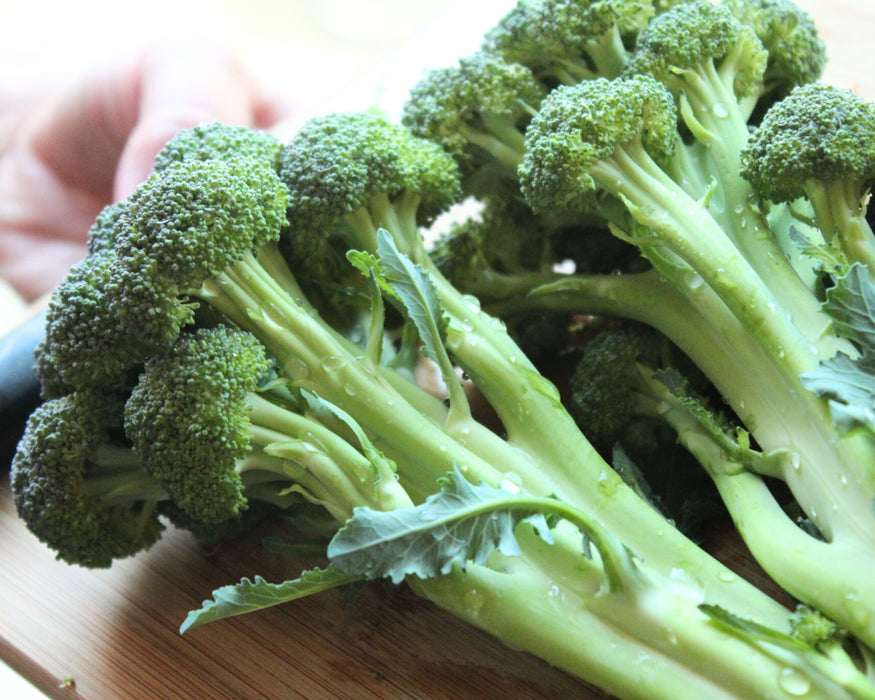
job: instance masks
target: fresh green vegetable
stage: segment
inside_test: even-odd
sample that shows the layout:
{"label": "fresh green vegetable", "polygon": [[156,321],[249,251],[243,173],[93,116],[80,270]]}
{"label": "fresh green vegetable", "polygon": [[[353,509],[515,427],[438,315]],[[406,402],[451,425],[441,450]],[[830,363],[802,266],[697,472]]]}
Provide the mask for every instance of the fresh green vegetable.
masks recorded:
{"label": "fresh green vegetable", "polygon": [[[160,536],[161,515],[211,541],[240,530],[272,508],[290,514],[318,506],[328,515],[326,564],[283,583],[256,577],[219,589],[183,622],[182,631],[350,583],[382,578],[407,586],[464,619],[624,698],[874,698],[875,534],[872,395],[873,288],[862,253],[871,231],[863,227],[871,109],[848,93],[810,87],[822,66],[822,44],[804,13],[787,1],[655,2],[527,0],[498,22],[476,54],[428,75],[412,91],[400,125],[372,113],[329,114],[309,120],[287,144],[252,130],[212,123],[179,134],[157,157],[154,172],[127,200],[104,210],[90,232],[88,257],[71,271],[52,299],[37,364],[46,402],[34,413],[13,464],[14,500],[29,527],[69,562],[98,567],[147,547]],[[802,605],[791,613],[696,545],[704,511],[718,502],[729,512],[755,558]],[[465,197],[480,201],[483,215],[436,238],[428,227]],[[444,387],[437,396],[414,381],[423,363],[437,369]],[[841,212],[818,213],[833,190],[842,192]],[[574,363],[571,381],[553,382],[545,372]],[[795,146],[801,140],[833,143],[826,155]],[[292,551],[300,533],[292,531],[273,551]]]}

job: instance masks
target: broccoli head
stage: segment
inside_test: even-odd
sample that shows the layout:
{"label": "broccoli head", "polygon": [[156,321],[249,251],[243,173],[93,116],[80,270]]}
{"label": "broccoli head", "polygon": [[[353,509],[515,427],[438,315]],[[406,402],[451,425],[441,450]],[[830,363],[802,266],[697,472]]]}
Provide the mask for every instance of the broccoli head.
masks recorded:
{"label": "broccoli head", "polygon": [[722,0],[724,4],[742,23],[751,26],[768,53],[763,79],[764,89],[774,99],[780,99],[796,86],[819,80],[826,62],[825,45],[808,13],[791,0]]}
{"label": "broccoli head", "polygon": [[280,174],[290,193],[288,216],[291,240],[290,264],[317,268],[332,238],[342,240],[347,247],[375,250],[377,228],[385,228],[398,238],[398,246],[408,250],[418,245],[419,226],[429,223],[459,198],[458,172],[454,161],[435,144],[416,137],[408,130],[377,115],[366,113],[338,113],[312,119],[289,141],[284,152]]}
{"label": "broccoli head", "polygon": [[519,2],[485,37],[484,50],[498,54],[511,63],[519,63],[530,68],[537,77],[551,87],[559,83],[568,84],[598,77],[614,78],[620,74],[628,57],[627,45],[633,45],[637,36],[654,14],[652,3],[638,0],[542,0],[538,2]]}
{"label": "broccoli head", "polygon": [[12,463],[11,481],[14,502],[19,515],[38,538],[52,548],[62,560],[91,568],[108,567],[114,559],[129,556],[149,547],[159,538],[162,530],[154,505],[166,496],[157,484],[138,464],[127,447],[113,449],[110,434],[121,412],[118,401],[109,396],[86,392],[76,392],[43,403],[32,413]]}
{"label": "broccoli head", "polygon": [[849,91],[818,83],[811,83],[797,88],[767,111],[741,156],[741,171],[759,197],[776,202],[790,202],[805,197],[813,210],[816,223],[826,242],[838,242],[849,263],[860,262],[875,270],[875,237],[865,218],[866,201],[871,184],[875,181],[875,107]]}
{"label": "broccoli head", "polygon": [[818,182],[827,186],[837,183],[854,183],[859,203],[868,185],[875,179],[875,107],[849,91],[818,83],[811,83],[794,89],[791,94],[769,109],[742,156],[743,173],[761,197],[777,202],[788,202],[806,196],[806,183]]}
{"label": "broccoli head", "polygon": [[525,128],[544,96],[545,90],[529,69],[519,64],[508,62],[494,54],[479,52],[459,60],[457,65],[431,71],[412,89],[402,115],[402,121],[415,135],[438,143],[457,159],[465,178],[481,168],[493,169],[497,175],[515,180],[517,167],[522,157]]}
{"label": "broccoli head", "polygon": [[658,163],[668,161],[677,145],[677,117],[673,98],[661,84],[645,75],[615,80],[599,79],[572,86],[562,86],[551,92],[527,131],[526,140],[527,150],[520,172],[522,191],[535,212],[566,209],[589,211],[600,207],[595,193],[605,185],[611,187],[617,176],[606,173],[601,177],[600,166],[624,151],[649,158]]}
{"label": "broccoli head", "polygon": [[183,334],[169,351],[149,359],[125,406],[125,429],[142,460],[145,468],[167,491],[178,506],[201,522],[214,523],[235,517],[247,504],[237,466],[250,451],[251,427],[246,400],[249,393],[256,390],[259,380],[267,375],[270,363],[260,343],[248,333],[221,326]]}

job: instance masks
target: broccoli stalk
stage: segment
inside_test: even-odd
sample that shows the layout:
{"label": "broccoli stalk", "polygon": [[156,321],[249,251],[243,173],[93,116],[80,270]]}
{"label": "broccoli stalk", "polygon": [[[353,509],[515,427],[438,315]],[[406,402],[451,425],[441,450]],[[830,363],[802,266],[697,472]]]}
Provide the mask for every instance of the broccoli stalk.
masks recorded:
{"label": "broccoli stalk", "polygon": [[[381,228],[397,250],[409,251],[410,259],[425,272],[440,304],[439,314],[446,318],[445,342],[447,350],[494,409],[508,438],[500,441],[469,415],[451,395],[449,414],[437,439],[429,425],[410,436],[412,421],[399,417],[399,400],[376,420],[367,414],[383,407],[382,394],[347,380],[353,395],[329,394],[318,371],[320,357],[340,357],[338,348],[320,347],[321,337],[314,331],[299,334],[307,342],[300,352],[313,352],[316,356],[303,362],[312,374],[298,380],[351,413],[360,424],[375,435],[382,450],[400,465],[412,458],[418,459],[420,473],[427,470],[436,444],[445,458],[454,457],[469,477],[497,485],[507,475],[530,492],[541,495],[554,494],[582,508],[595,508],[629,547],[666,575],[675,567],[677,551],[688,551],[687,557],[715,598],[734,593],[723,590],[718,567],[695,547],[633,493],[595,451],[563,407],[556,387],[538,371],[498,321],[480,309],[478,301],[454,288],[438,270],[427,253],[413,215],[400,216],[386,209],[387,193],[405,203],[411,200],[402,194],[422,188],[423,163],[431,162],[431,181],[444,182],[455,170],[452,159],[400,128],[374,115],[338,115],[314,119],[288,144],[281,173],[290,193],[293,236],[302,238],[299,245],[316,247],[306,238],[335,236],[383,259],[390,251],[368,248],[371,231]],[[323,177],[329,166],[361,151],[368,155],[368,168],[333,169],[331,177]],[[277,332],[285,332],[288,313],[277,314]],[[339,367],[349,372],[357,365],[348,354]],[[444,377],[450,387],[454,386],[455,375],[444,367]],[[414,492],[403,468],[399,466],[400,479]],[[361,398],[372,406],[348,408]],[[283,309],[277,300],[261,307]],[[419,153],[413,168],[406,156]],[[467,452],[452,453],[463,445]],[[662,533],[655,542],[653,532]],[[440,472],[428,472],[437,479]]]}
{"label": "broccoli stalk", "polygon": [[[192,516],[219,519],[239,511],[258,488],[304,495],[348,521],[329,546],[330,568],[278,586],[287,597],[361,578],[406,579],[459,614],[577,673],[590,674],[607,688],[627,692],[629,667],[653,652],[666,676],[664,695],[675,697],[686,688],[727,690],[728,678],[743,675],[751,696],[781,696],[782,669],[789,666],[821,697],[866,696],[856,678],[847,680],[815,648],[760,647],[754,634],[714,626],[720,608],[778,631],[789,623],[786,610],[705,554],[621,480],[577,429],[553,384],[540,375],[500,324],[444,279],[428,255],[419,229],[459,195],[458,171],[448,154],[375,117],[336,115],[313,123],[288,145],[279,161],[253,154],[174,159],[137,188],[112,226],[112,245],[101,252],[100,274],[87,274],[73,298],[86,300],[98,314],[66,313],[44,348],[45,359],[63,357],[64,344],[84,348],[92,337],[117,361],[76,373],[88,354],[72,352],[54,367],[71,384],[108,383],[129,394],[125,427],[154,479],[173,502]],[[319,264],[330,243],[364,275],[356,291],[369,300],[371,314],[363,346],[346,337],[307,301],[302,290],[334,282],[335,266]],[[423,353],[439,366],[448,389],[448,406],[438,405],[384,363],[385,298],[418,334]],[[505,425],[506,440],[474,420],[454,363],[480,388]],[[632,640],[616,648],[574,637],[556,647],[537,632],[563,626],[573,617],[605,629],[606,640]],[[508,629],[501,621],[527,614],[519,596],[508,595],[517,566],[522,591],[558,593],[526,627]],[[264,606],[270,584],[258,580],[204,608],[205,619],[216,619],[252,593]],[[300,392],[313,397],[303,412],[283,404]],[[665,633],[668,620],[681,621],[673,637]],[[479,600],[490,601],[482,616],[475,615]],[[259,383],[268,365],[276,380]]]}
{"label": "broccoli stalk", "polygon": [[[547,99],[526,134],[529,145],[521,176],[525,193],[534,208],[598,206],[594,193],[621,198],[635,222],[617,234],[636,244],[656,270],[641,277],[559,283],[552,288],[564,297],[558,306],[565,310],[576,293],[579,312],[611,311],[661,328],[707,372],[767,451],[788,450],[781,474],[802,507],[828,540],[870,551],[872,507],[875,485],[871,472],[871,448],[863,440],[842,440],[828,406],[805,386],[803,376],[819,365],[820,357],[798,326],[808,319],[791,317],[708,212],[670,179],[650,153],[664,157],[673,134],[671,104],[660,96],[659,84],[643,76],[621,81],[592,81],[570,88],[558,88]],[[860,624],[861,617],[846,611],[841,621],[867,641],[874,637],[868,622]],[[767,562],[761,564],[781,581],[789,578]],[[638,292],[649,286],[647,299],[622,292]],[[855,489],[845,488],[842,477],[857,485]],[[827,339],[835,344],[846,342],[832,334]]]}

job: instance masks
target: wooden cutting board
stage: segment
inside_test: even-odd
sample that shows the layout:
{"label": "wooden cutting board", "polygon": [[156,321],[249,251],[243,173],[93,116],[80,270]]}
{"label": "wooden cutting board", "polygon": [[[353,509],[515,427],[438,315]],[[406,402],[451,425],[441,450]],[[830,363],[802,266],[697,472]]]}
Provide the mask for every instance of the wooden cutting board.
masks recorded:
{"label": "wooden cutting board", "polygon": [[[50,697],[95,700],[193,699],[380,698],[604,698],[598,691],[527,654],[514,651],[403,590],[391,593],[378,585],[366,587],[352,604],[335,591],[263,612],[217,623],[179,636],[179,623],[217,587],[259,574],[275,582],[300,573],[288,561],[260,550],[258,534],[209,553],[184,533],[171,532],[146,555],[120,562],[107,571],[90,571],[61,564],[17,521],[5,481],[0,487],[0,657]],[[875,73],[869,70],[869,41],[875,34],[875,7],[867,1],[804,0],[799,3],[813,14],[830,49],[831,63],[825,79],[875,100]],[[706,542],[715,555],[744,576],[780,596],[745,555],[727,523]]]}

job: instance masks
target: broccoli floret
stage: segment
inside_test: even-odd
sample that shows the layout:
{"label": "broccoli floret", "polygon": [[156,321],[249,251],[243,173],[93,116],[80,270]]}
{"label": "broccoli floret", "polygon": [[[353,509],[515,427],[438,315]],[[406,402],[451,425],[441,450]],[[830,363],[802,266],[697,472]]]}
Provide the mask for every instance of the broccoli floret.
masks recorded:
{"label": "broccoli floret", "polygon": [[635,0],[547,0],[531,2],[520,1],[486,36],[483,50],[496,53],[511,63],[519,63],[530,68],[537,77],[552,88],[557,84],[570,84],[597,77],[614,78],[621,73],[628,58],[628,46],[634,45],[637,36],[654,14],[652,3]]}
{"label": "broccoli floret", "polygon": [[428,224],[459,198],[458,172],[454,161],[435,144],[415,137],[407,130],[377,115],[366,113],[338,113],[310,120],[288,143],[284,152],[280,175],[290,192],[289,212],[290,242],[288,256],[293,269],[298,265],[305,266],[308,276],[318,280],[323,259],[333,260],[350,248],[375,251],[378,228],[392,231],[400,250],[411,252],[421,247],[420,226]]}
{"label": "broccoli floret", "polygon": [[114,559],[130,556],[151,546],[160,536],[162,529],[154,506],[166,496],[156,481],[143,470],[127,444],[114,444],[111,435],[118,426],[121,409],[115,397],[87,392],[76,392],[43,403],[31,415],[12,463],[11,482],[14,500],[18,513],[33,533],[52,548],[62,560],[92,568],[109,566]]}
{"label": "broccoli floret", "polygon": [[753,29],[737,20],[725,6],[713,4],[707,0],[694,0],[676,6],[653,19],[641,34],[635,51],[628,62],[625,75],[649,75],[666,85],[679,101],[679,115],[695,139],[707,148],[706,158],[714,162],[713,176],[720,182],[737,173],[737,153],[748,137],[747,119],[757,97],[763,93],[763,76],[766,68],[767,52]]}
{"label": "broccoli floret", "polygon": [[125,211],[127,204],[126,199],[106,206],[98,215],[88,232],[87,239],[87,250],[89,255],[105,249],[111,249],[115,244],[116,230],[116,223]]}
{"label": "broccoli floret", "polygon": [[[52,295],[47,309],[46,336],[37,355],[36,373],[47,396],[65,393],[64,388],[87,390],[119,391],[130,383],[130,377],[149,350],[148,341],[136,332],[136,321],[129,316],[117,314],[110,301],[119,287],[115,269],[116,258],[113,248],[105,248],[90,255],[74,266]],[[149,316],[143,312],[138,321],[146,323]]]}
{"label": "broccoli floret", "polygon": [[813,21],[806,11],[790,0],[723,0],[724,5],[744,24],[751,26],[768,53],[763,80],[763,91],[772,100],[780,99],[797,86],[816,81],[820,78],[826,62],[825,44],[819,35]]}
{"label": "broccoli floret", "polygon": [[243,157],[249,157],[263,161],[275,169],[279,166],[283,143],[278,139],[269,133],[245,127],[216,122],[199,125],[181,132],[169,141],[157,155],[153,167],[154,171],[162,171],[175,164],[187,160],[225,159]]}
{"label": "broccoli floret", "polygon": [[875,107],[849,90],[838,89],[821,83],[812,83],[797,88],[769,109],[742,155],[742,173],[751,183],[757,196],[775,202],[791,202],[804,197],[813,209],[817,227],[828,243],[836,237],[849,262],[861,262],[875,270],[875,238],[865,218],[865,210],[871,184],[875,181]]}
{"label": "broccoli floret", "polygon": [[267,376],[270,364],[261,345],[249,334],[220,327],[183,335],[170,350],[149,360],[125,407],[125,428],[148,470],[182,509],[202,522],[217,522],[236,516],[246,505],[244,487],[237,468],[251,450],[251,426],[247,397],[257,389],[259,380]]}
{"label": "broccoli floret", "polygon": [[611,81],[600,79],[573,86],[562,86],[550,93],[526,133],[526,154],[520,169],[520,177],[523,193],[534,212],[568,209],[582,211],[601,210],[597,192],[601,190],[617,195],[630,196],[619,190],[637,178],[619,175],[628,162],[631,169],[641,162],[640,170],[658,173],[654,180],[668,180],[659,166],[668,162],[678,143],[674,100],[660,83],[643,75],[632,79]]}
{"label": "broccoli floret", "polygon": [[485,168],[498,179],[516,179],[516,170],[522,158],[525,128],[544,96],[545,91],[528,68],[484,51],[460,60],[456,66],[430,71],[411,91],[403,110],[402,121],[415,135],[438,143],[457,159],[465,178]]}
{"label": "broccoli floret", "polygon": [[326,507],[341,522],[351,514],[347,504],[367,500],[355,490],[357,482],[371,469],[366,458],[302,411],[303,402],[272,393],[268,385],[277,370],[259,341],[248,332],[223,325],[183,334],[168,352],[150,358],[124,409],[125,429],[145,468],[167,492],[176,508],[184,514],[187,529],[194,530],[189,521],[200,523],[199,532],[208,524],[239,521],[252,499],[283,507],[295,502],[291,485]]}

